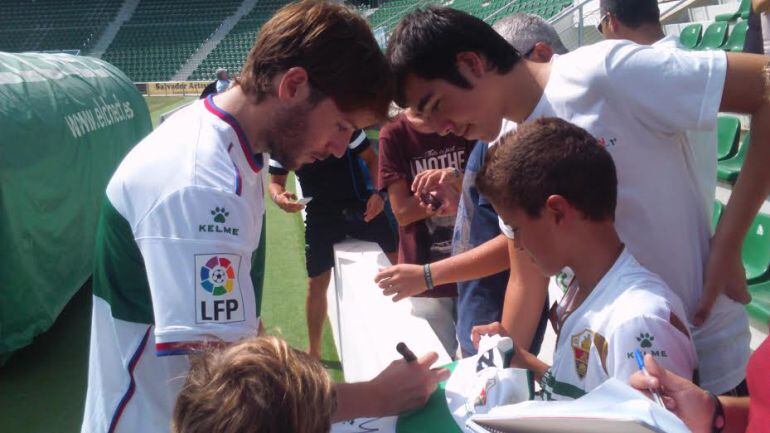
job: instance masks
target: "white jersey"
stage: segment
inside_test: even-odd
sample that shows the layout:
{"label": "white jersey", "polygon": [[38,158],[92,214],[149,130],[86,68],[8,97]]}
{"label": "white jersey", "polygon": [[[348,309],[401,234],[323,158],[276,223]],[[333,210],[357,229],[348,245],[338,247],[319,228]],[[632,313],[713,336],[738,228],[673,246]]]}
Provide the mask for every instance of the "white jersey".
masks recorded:
{"label": "white jersey", "polygon": [[650,354],[664,367],[685,378],[692,378],[697,365],[697,356],[684,321],[684,310],[680,300],[659,277],[641,266],[625,248],[614,264],[583,302],[565,318],[562,312],[557,312],[557,320],[561,325],[558,331],[553,364],[541,381],[544,399],[562,400],[579,398],[612,377],[627,383],[631,375],[639,369],[634,356],[636,348],[646,354]]}
{"label": "white jersey", "polygon": [[161,432],[169,430],[172,408],[189,367],[186,353],[203,342],[221,340],[229,342],[257,334],[259,322],[263,263],[255,252],[261,244],[264,212],[263,187],[260,171],[264,163],[262,155],[255,159],[245,136],[234,118],[216,107],[210,98],[195,103],[177,113],[136,146],[124,159],[108,184],[97,238],[87,400],[82,433],[131,432]]}
{"label": "white jersey", "polygon": [[[618,195],[615,224],[621,238],[641,264],[660,276],[683,301],[688,321],[692,320],[702,294],[704,270],[709,251],[711,213],[704,204],[704,190],[693,162],[687,131],[715,129],[726,73],[726,54],[721,51],[688,52],[638,45],[628,41],[611,40],[597,43],[553,58],[550,76],[542,97],[527,120],[550,116],[565,119],[587,130],[606,146],[617,167]],[[720,294],[707,322],[702,326],[691,330],[700,361],[701,386],[717,394],[730,390],[743,380],[748,359],[750,335],[747,316],[742,305]],[[501,224],[502,231],[509,237],[514,236],[509,227]]]}

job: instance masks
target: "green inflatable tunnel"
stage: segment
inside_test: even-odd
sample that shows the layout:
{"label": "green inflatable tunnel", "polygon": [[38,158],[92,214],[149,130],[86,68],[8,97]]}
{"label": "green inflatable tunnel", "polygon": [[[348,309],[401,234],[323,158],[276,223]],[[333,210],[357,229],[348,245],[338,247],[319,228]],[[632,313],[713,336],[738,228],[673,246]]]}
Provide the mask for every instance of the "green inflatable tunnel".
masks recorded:
{"label": "green inflatable tunnel", "polygon": [[25,53],[21,54],[0,53],[0,215],[0,360],[32,341],[34,337],[50,327],[70,299],[83,285],[91,275],[95,231],[106,184],[114,170],[127,152],[152,129],[149,113],[145,102],[131,81],[117,68],[98,59],[60,54]]}

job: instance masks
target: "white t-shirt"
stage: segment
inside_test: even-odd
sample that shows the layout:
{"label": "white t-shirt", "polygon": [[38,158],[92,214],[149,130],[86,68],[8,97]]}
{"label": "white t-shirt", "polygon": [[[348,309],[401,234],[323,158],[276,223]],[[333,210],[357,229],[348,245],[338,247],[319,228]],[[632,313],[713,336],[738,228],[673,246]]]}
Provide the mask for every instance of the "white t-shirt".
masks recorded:
{"label": "white t-shirt", "polygon": [[[690,151],[684,155],[687,163],[692,165],[692,169],[697,177],[707,215],[711,215],[714,206],[714,202],[717,179],[715,174],[717,169],[717,147],[718,139],[716,130],[692,130],[686,131]],[[651,45],[656,48],[667,49],[686,49],[681,44],[679,38],[675,36],[667,36]]]}
{"label": "white t-shirt", "polygon": [[659,277],[641,266],[625,248],[620,256],[580,306],[564,319],[558,334],[553,364],[541,381],[544,399],[563,400],[579,398],[612,377],[627,383],[631,375],[639,369],[634,356],[634,351],[639,348],[645,354],[649,353],[664,367],[685,378],[691,378],[697,366],[697,356],[683,319],[684,310],[680,300]]}
{"label": "white t-shirt", "polygon": [[[527,120],[548,116],[562,118],[584,128],[606,146],[616,165],[618,180],[618,201],[616,211],[616,228],[630,251],[644,267],[659,275],[682,301],[690,323],[702,294],[704,270],[709,250],[711,212],[704,206],[703,188],[699,181],[686,131],[694,130],[714,131],[725,79],[727,57],[723,51],[689,52],[656,48],[619,40],[607,40],[553,58],[550,76],[542,97]],[[690,329],[699,355],[701,386],[717,394],[732,389],[743,380],[749,355],[749,333],[747,316],[742,305],[720,294],[707,322],[702,327]],[[512,238],[511,229],[502,224],[503,233]]]}
{"label": "white t-shirt", "polygon": [[245,136],[234,118],[214,105],[210,98],[195,103],[177,113],[131,150],[119,166],[108,185],[98,233],[95,259],[93,308],[87,397],[82,433],[169,431],[172,408],[189,366],[186,354],[202,342],[214,340],[234,341],[257,334],[261,299],[261,282],[252,279],[252,260],[260,242],[264,216],[263,184],[259,173],[264,163],[262,155],[255,159]]}

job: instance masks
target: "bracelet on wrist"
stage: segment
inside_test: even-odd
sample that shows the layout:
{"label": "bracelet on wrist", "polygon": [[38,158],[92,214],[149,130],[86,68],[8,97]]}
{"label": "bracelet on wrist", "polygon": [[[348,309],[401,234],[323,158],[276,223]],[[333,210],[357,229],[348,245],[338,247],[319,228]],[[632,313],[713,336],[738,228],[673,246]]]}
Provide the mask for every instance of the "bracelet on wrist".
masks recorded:
{"label": "bracelet on wrist", "polygon": [[430,291],[434,289],[434,285],[430,269],[430,264],[426,264],[423,266],[424,278],[427,290]]}
{"label": "bracelet on wrist", "polygon": [[721,433],[724,428],[726,424],[726,418],[724,413],[724,409],[718,397],[712,393],[708,392],[709,397],[712,399],[714,406],[714,411],[712,419],[711,428],[712,433]]}

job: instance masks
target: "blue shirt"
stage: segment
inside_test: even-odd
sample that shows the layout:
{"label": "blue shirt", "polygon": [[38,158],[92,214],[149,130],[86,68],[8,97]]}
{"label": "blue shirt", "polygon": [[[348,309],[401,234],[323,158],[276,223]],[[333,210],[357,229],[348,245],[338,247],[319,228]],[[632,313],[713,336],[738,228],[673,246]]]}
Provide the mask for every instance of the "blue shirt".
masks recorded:
{"label": "blue shirt", "polygon": [[[478,141],[468,159],[462,186],[462,193],[457,213],[452,248],[452,255],[459,254],[476,247],[494,238],[500,234],[497,215],[489,201],[479,193],[475,185],[477,174],[481,168],[488,147],[487,143]],[[470,337],[473,326],[487,324],[501,319],[504,297],[509,275],[508,270],[476,280],[457,283],[458,290],[456,331],[464,356],[477,354]]]}

